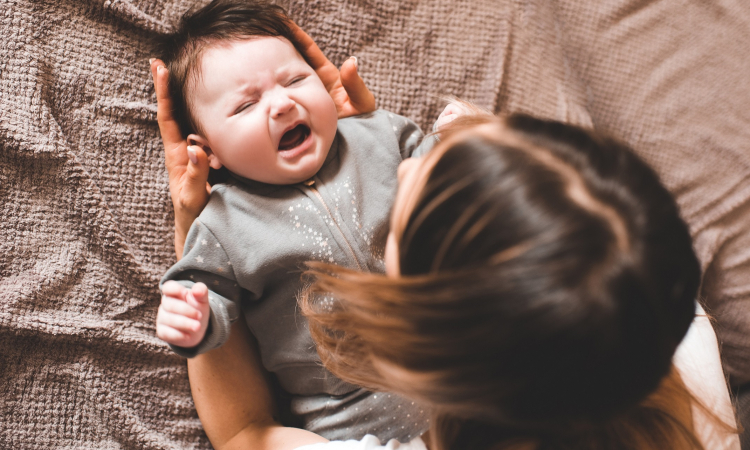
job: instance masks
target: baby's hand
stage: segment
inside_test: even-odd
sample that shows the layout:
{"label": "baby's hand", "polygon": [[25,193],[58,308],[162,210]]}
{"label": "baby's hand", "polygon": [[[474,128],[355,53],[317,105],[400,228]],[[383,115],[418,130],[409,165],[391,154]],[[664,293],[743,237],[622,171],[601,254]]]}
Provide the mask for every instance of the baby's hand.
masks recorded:
{"label": "baby's hand", "polygon": [[467,106],[459,102],[450,102],[446,107],[440,115],[437,120],[435,124],[435,131],[439,131],[446,125],[461,115],[465,115],[470,113]]}
{"label": "baby's hand", "polygon": [[208,290],[205,284],[197,283],[189,289],[174,281],[167,281],[162,287],[162,297],[157,316],[156,333],[159,338],[172,345],[189,348],[198,345],[202,340],[206,332],[210,315],[210,310],[208,300]]}

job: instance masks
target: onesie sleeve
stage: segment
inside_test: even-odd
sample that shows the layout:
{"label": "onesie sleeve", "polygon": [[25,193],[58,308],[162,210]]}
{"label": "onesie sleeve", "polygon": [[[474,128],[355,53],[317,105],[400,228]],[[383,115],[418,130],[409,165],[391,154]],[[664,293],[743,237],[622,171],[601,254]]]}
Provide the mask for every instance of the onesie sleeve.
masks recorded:
{"label": "onesie sleeve", "polygon": [[392,128],[398,140],[402,159],[406,159],[410,157],[419,157],[429,152],[436,142],[435,135],[430,135],[426,137],[420,128],[416,123],[405,117],[392,113],[388,112],[388,117]]}
{"label": "onesie sleeve", "polygon": [[429,153],[432,149],[439,141],[438,137],[434,134],[430,134],[424,138],[421,142],[414,150],[411,155],[411,157],[421,157]]}
{"label": "onesie sleeve", "polygon": [[160,284],[173,279],[188,288],[199,282],[205,283],[209,290],[210,319],[206,335],[197,347],[187,348],[170,345],[174,351],[181,356],[189,358],[221,346],[228,339],[232,323],[239,317],[241,301],[248,293],[238,285],[231,262],[222,245],[208,227],[196,219],[188,234],[183,258],[170,268],[162,279]]}

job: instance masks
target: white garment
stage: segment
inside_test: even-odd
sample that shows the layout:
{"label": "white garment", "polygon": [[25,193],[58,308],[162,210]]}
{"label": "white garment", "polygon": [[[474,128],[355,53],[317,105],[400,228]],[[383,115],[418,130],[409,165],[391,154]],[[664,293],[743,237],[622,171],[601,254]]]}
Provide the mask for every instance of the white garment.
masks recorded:
{"label": "white garment", "polygon": [[[736,422],[725,378],[721,366],[717,339],[709,320],[702,308],[697,304],[697,313],[685,338],[679,346],[673,359],[675,365],[688,389],[710,410],[727,424],[736,427]],[[739,436],[735,433],[728,433],[716,425],[714,420],[708,417],[701,408],[693,406],[693,414],[696,433],[707,450],[740,450]],[[368,434],[361,440],[335,441],[304,446],[295,450],[427,450],[424,443],[419,437],[404,445],[393,439],[383,447],[377,438]]]}
{"label": "white garment", "polygon": [[[709,319],[698,304],[695,318],[686,336],[676,351],[673,361],[689,391],[696,397],[711,411],[727,424],[736,427],[736,421],[720,359],[718,343]],[[739,436],[735,433],[728,433],[716,425],[715,420],[707,416],[699,406],[693,406],[693,420],[696,433],[707,450],[740,450]]]}
{"label": "white garment", "polygon": [[360,440],[332,441],[325,443],[318,443],[297,448],[296,450],[428,450],[421,438],[416,438],[405,444],[403,444],[394,439],[389,441],[386,445],[381,445],[380,441],[375,436],[367,435]]}

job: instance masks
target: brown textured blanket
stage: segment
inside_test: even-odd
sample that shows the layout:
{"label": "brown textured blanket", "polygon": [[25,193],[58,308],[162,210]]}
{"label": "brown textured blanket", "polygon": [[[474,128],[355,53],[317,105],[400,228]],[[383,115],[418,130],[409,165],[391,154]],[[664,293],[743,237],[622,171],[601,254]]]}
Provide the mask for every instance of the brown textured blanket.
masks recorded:
{"label": "brown textured blanket", "polygon": [[[92,448],[105,449],[209,449],[191,400],[184,360],[172,354],[154,335],[154,319],[159,300],[157,281],[173,262],[172,217],[148,63],[150,43],[193,3],[177,0],[0,0],[0,449]],[[630,143],[656,168],[676,197],[691,228],[706,273],[701,297],[716,318],[726,369],[734,386],[750,383],[750,10],[744,0],[615,0],[591,2],[576,0],[288,0],[281,2],[338,65],[349,55],[360,56],[360,70],[382,107],[407,116],[429,128],[442,107],[439,95],[452,94],[498,111],[520,111],[600,127]]]}

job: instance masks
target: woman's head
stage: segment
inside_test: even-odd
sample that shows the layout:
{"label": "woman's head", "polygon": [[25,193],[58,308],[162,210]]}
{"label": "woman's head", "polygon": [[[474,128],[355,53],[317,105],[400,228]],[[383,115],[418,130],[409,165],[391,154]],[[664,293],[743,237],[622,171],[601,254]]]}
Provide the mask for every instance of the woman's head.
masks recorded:
{"label": "woman's head", "polygon": [[324,362],[339,376],[374,388],[394,390],[427,403],[441,413],[528,432],[550,432],[611,417],[646,397],[669,371],[672,354],[691,322],[700,273],[686,225],[679,217],[677,206],[654,172],[621,143],[569,125],[516,114],[505,119],[477,116],[456,120],[435,149],[423,161],[406,163],[393,213],[387,256],[392,278],[317,267],[313,290],[332,294],[337,300],[322,310],[309,300],[305,307]]}

